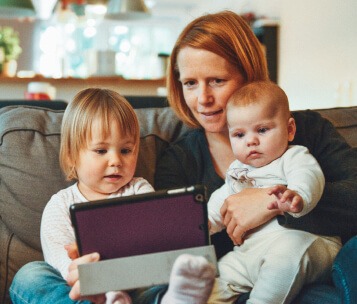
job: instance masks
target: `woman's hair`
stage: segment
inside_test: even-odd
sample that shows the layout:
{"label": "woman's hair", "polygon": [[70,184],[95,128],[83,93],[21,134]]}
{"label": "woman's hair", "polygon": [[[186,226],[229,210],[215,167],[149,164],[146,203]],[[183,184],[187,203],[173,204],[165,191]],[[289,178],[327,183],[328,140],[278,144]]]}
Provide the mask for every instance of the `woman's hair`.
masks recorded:
{"label": "woman's hair", "polygon": [[274,115],[279,112],[284,114],[287,118],[291,117],[288,98],[286,94],[283,89],[279,87],[276,83],[269,81],[257,81],[248,83],[234,92],[229,99],[227,105],[227,111],[232,108],[237,107],[245,106],[256,103],[267,104],[269,105],[269,111]]}
{"label": "woman's hair", "polygon": [[269,79],[266,59],[260,43],[245,20],[235,13],[230,11],[223,11],[218,13],[204,15],[194,20],[186,26],[178,38],[171,54],[170,59],[167,78],[168,98],[170,105],[174,110],[180,119],[192,127],[199,127],[199,124],[192,114],[185,101],[183,95],[182,86],[179,80],[179,72],[177,64],[177,56],[181,49],[188,47],[207,50],[218,55],[237,67],[246,82]]}
{"label": "woman's hair", "polygon": [[60,160],[60,165],[68,180],[78,179],[74,166],[78,158],[81,149],[87,147],[88,142],[91,138],[93,122],[95,119],[100,118],[101,124],[100,131],[103,132],[103,137],[106,137],[110,132],[111,124],[115,121],[120,129],[120,133],[124,136],[129,136],[135,139],[135,147],[136,153],[138,153],[140,133],[139,123],[136,115],[132,107],[124,97],[112,90],[96,88],[89,88],[81,91],[74,97],[73,101],[69,103],[64,113],[61,131]]}

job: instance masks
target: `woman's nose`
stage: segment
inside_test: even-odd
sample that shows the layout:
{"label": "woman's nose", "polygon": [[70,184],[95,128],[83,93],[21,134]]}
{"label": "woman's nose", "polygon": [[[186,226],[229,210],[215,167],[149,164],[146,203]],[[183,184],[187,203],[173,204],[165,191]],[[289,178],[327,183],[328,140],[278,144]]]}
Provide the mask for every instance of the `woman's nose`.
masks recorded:
{"label": "woman's nose", "polygon": [[213,97],[210,90],[207,86],[202,86],[198,91],[198,98],[197,98],[199,103],[201,104],[205,104],[213,101]]}

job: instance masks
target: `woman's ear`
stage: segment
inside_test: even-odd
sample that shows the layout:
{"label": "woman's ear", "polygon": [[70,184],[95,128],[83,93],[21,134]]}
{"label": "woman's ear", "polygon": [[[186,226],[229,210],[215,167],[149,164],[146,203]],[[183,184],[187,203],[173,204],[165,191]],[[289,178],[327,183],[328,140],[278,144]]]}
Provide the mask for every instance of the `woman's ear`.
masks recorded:
{"label": "woman's ear", "polygon": [[294,118],[290,117],[288,121],[288,140],[289,142],[293,141],[294,137],[295,137],[296,129],[296,124]]}

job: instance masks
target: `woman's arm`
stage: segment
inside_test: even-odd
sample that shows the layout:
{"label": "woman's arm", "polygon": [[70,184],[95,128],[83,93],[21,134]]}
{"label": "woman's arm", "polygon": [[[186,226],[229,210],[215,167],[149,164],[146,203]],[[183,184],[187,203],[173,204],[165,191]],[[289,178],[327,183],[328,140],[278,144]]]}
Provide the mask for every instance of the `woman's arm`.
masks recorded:
{"label": "woman's arm", "polygon": [[254,229],[264,224],[281,213],[279,209],[269,210],[267,207],[275,198],[267,193],[269,188],[247,188],[239,192],[228,197],[225,201],[221,209],[221,213],[224,220],[224,224],[227,232],[234,244],[242,244],[246,235]]}

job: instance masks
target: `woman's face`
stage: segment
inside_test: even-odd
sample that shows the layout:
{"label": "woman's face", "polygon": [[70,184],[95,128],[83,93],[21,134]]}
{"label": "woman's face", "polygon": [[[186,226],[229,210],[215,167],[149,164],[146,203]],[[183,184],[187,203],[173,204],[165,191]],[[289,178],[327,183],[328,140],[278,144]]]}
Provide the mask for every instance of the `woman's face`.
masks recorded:
{"label": "woman's face", "polygon": [[186,47],[178,52],[177,61],[183,92],[184,97],[187,105],[197,120],[206,132],[227,132],[226,123],[226,105],[228,100],[232,93],[244,84],[244,78],[235,66],[216,54],[206,50]]}

